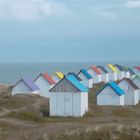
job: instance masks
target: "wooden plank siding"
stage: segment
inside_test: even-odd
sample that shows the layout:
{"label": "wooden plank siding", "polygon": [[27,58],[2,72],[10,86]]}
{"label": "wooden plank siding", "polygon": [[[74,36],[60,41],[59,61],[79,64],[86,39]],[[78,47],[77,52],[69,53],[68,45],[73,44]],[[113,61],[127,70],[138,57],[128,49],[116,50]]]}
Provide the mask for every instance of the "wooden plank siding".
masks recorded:
{"label": "wooden plank siding", "polygon": [[51,92],[80,92],[79,89],[78,89],[73,85],[66,79],[64,79],[62,80],[53,87],[50,91]]}

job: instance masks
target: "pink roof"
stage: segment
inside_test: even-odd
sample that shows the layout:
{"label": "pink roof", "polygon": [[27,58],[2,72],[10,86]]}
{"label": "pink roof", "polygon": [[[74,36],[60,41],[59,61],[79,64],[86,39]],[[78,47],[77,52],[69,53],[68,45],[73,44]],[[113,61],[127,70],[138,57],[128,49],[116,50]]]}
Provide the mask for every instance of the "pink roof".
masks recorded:
{"label": "pink roof", "polygon": [[56,83],[51,77],[51,76],[46,73],[42,75],[44,76],[44,77],[49,83],[53,85],[53,84],[57,84]]}
{"label": "pink roof", "polygon": [[140,66],[138,66],[136,67],[139,72],[140,70]]}
{"label": "pink roof", "polygon": [[35,81],[41,76],[45,77],[43,78],[46,79],[49,83],[49,84],[53,85],[57,83],[52,79],[50,75],[46,73],[42,74],[41,74],[33,81]]}
{"label": "pink roof", "polygon": [[90,68],[97,74],[101,74],[101,73],[97,67],[93,65],[91,65]]}

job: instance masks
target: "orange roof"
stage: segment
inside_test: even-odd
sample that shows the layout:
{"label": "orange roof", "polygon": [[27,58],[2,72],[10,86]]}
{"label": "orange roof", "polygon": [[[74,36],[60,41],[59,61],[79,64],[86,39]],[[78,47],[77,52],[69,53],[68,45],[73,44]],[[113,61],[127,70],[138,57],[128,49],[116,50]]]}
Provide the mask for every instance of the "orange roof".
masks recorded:
{"label": "orange roof", "polygon": [[95,71],[96,74],[101,74],[101,73],[97,67],[93,65],[91,65],[90,68],[94,71]]}

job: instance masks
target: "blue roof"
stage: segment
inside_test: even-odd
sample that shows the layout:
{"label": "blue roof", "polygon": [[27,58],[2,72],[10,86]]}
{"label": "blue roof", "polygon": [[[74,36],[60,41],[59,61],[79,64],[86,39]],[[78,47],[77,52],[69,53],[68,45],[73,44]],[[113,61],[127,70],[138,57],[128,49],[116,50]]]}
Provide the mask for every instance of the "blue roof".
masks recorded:
{"label": "blue roof", "polygon": [[88,88],[82,84],[79,82],[81,81],[79,81],[72,75],[68,75],[67,74],[66,79],[72,83],[75,87],[79,89],[79,91],[84,92],[88,92]]}
{"label": "blue roof", "polygon": [[32,79],[28,78],[23,78],[20,80],[23,80],[26,85],[33,91],[39,90],[39,89],[34,83]]}
{"label": "blue roof", "polygon": [[105,83],[105,87],[104,85],[103,88],[98,91],[96,95],[98,95],[102,90],[108,86],[109,86],[120,96],[126,93],[114,82],[110,82],[106,84]]}
{"label": "blue roof", "polygon": [[87,79],[92,79],[93,77],[84,69],[83,69],[79,72],[82,72],[85,76]]}
{"label": "blue roof", "polygon": [[72,75],[79,81],[83,80],[79,77],[78,76],[78,75],[73,72],[69,72],[69,73],[66,74],[68,75]]}

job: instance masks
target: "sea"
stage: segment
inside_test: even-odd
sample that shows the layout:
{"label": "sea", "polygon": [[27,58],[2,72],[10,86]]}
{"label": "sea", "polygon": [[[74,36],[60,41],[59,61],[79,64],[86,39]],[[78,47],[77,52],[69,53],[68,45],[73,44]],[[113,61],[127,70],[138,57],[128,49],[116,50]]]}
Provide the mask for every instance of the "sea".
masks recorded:
{"label": "sea", "polygon": [[[69,72],[73,72],[77,73],[79,70],[84,68],[87,69],[91,64],[98,65],[105,65],[108,63],[106,62],[71,62],[59,63],[61,62],[56,63],[52,62],[53,63],[0,63],[0,83],[2,84],[6,84],[13,85],[19,80],[24,77],[29,77],[33,79],[37,77],[40,73],[44,73],[46,72],[50,74],[51,76],[54,72],[58,72],[59,71],[64,73],[65,74]],[[131,67],[136,66],[140,64],[139,62],[117,62],[117,64],[119,64],[126,65]]]}

